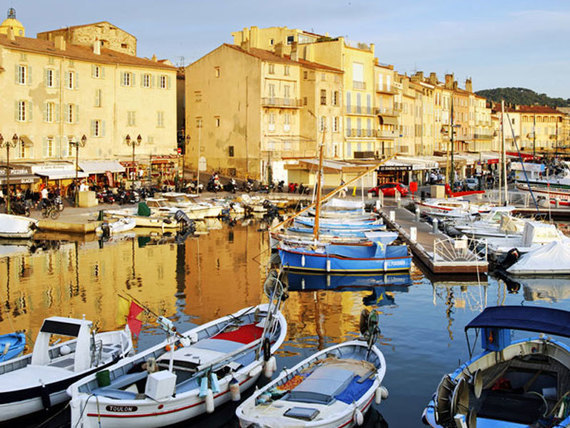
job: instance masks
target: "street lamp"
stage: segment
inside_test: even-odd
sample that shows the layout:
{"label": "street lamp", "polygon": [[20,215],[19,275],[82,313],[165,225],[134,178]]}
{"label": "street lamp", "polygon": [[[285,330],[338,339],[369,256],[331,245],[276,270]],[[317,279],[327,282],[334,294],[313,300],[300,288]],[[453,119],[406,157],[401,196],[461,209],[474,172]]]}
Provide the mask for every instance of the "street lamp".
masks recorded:
{"label": "street lamp", "polygon": [[185,157],[188,145],[189,145],[191,139],[190,135],[186,135],[185,139],[183,143],[184,145],[184,149],[182,155],[182,187],[184,190],[185,180]]}
{"label": "street lamp", "polygon": [[75,206],[78,207],[79,205],[79,194],[78,189],[79,191],[78,177],[79,167],[78,163],[79,157],[79,151],[80,147],[85,147],[87,140],[86,135],[83,135],[79,141],[69,141],[70,145],[75,147],[76,150],[75,163]]}
{"label": "street lamp", "polygon": [[133,172],[131,184],[131,189],[135,188],[134,187],[134,184],[136,172],[135,167],[135,148],[136,146],[140,146],[142,139],[141,135],[139,134],[136,139],[137,140],[131,139],[130,135],[126,135],[125,142],[127,145],[132,147],[132,164]]}
{"label": "street lamp", "polygon": [[10,148],[15,148],[19,142],[19,138],[17,134],[14,134],[11,140],[4,140],[3,136],[0,133],[0,148],[6,148],[6,183],[7,187],[6,202],[6,212],[11,215],[11,208],[10,204],[11,200],[10,179]]}

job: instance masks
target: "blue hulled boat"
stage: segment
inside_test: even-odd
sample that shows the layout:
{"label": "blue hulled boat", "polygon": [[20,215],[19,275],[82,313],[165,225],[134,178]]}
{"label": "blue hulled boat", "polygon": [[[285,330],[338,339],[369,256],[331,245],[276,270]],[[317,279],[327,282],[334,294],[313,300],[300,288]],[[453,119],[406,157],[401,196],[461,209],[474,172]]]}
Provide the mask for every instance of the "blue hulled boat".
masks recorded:
{"label": "blue hulled boat", "polygon": [[0,335],[0,362],[3,362],[15,357],[22,353],[24,350],[26,342],[26,338],[24,333],[17,332],[3,335]]}
{"label": "blue hulled boat", "polygon": [[564,343],[543,335],[511,341],[511,329],[566,337],[570,337],[570,312],[551,308],[516,306],[487,307],[464,328],[469,346],[468,330],[473,329],[481,336],[483,352],[474,357],[470,354],[470,360],[463,364],[452,373],[443,377],[432,399],[424,411],[422,419],[425,424],[434,427],[476,427],[480,428],[539,427],[570,427],[570,347]]}

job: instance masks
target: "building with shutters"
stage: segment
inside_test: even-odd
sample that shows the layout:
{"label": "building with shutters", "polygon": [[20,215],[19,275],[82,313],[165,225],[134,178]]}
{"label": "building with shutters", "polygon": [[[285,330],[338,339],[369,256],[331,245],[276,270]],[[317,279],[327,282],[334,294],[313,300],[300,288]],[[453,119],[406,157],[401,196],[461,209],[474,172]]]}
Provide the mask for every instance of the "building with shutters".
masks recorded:
{"label": "building with shutters", "polygon": [[[40,33],[37,38],[24,37],[24,27],[16,20],[15,13],[11,8],[8,18],[0,26],[0,91],[3,95],[3,107],[0,111],[0,132],[5,140],[17,135],[17,146],[10,151],[10,162],[29,165],[33,172],[47,179],[63,180],[75,177],[75,144],[85,135],[87,144],[79,150],[79,158],[83,175],[137,171],[136,178],[148,175],[150,165],[157,163],[177,165],[176,152],[176,68],[166,61],[136,57],[136,38],[108,22],[102,22]],[[141,144],[135,147],[135,165],[132,164],[133,148],[125,143],[127,135],[135,142],[140,134]],[[6,152],[0,150],[0,162],[5,160]]]}

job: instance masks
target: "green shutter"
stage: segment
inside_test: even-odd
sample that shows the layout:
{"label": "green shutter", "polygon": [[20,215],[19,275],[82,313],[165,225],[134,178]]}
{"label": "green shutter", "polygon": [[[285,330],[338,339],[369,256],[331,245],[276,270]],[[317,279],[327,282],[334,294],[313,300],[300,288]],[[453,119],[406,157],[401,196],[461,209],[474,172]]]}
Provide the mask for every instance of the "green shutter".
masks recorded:
{"label": "green shutter", "polygon": [[135,73],[131,73],[131,79],[132,77],[131,86],[134,87],[135,87],[136,83],[136,78],[135,80],[136,75]]}
{"label": "green shutter", "polygon": [[143,72],[140,76],[140,80],[139,84],[141,88],[143,87],[144,79],[145,74]]}
{"label": "green shutter", "polygon": [[80,80],[78,78],[79,74],[77,70],[74,74],[75,74],[75,80],[74,89],[78,89],[79,87],[78,81]]}
{"label": "green shutter", "polygon": [[43,118],[44,122],[47,122],[48,120],[48,102],[44,102],[43,107]]}
{"label": "green shutter", "polygon": [[60,104],[55,104],[55,122],[58,123],[60,122]]}
{"label": "green shutter", "polygon": [[152,75],[151,84],[151,88],[157,87],[156,86],[156,76],[154,75]]}
{"label": "green shutter", "polygon": [[171,87],[171,76],[167,76],[167,89],[170,89]]}
{"label": "green shutter", "polygon": [[63,137],[56,137],[54,138],[53,151],[53,157],[59,157],[60,155],[63,157],[67,156],[67,151],[64,145],[65,138]]}
{"label": "green shutter", "polygon": [[31,66],[27,66],[27,85],[32,85],[32,68]]}
{"label": "green shutter", "polygon": [[100,71],[100,78],[103,79],[105,78],[105,67],[101,66]]}
{"label": "green shutter", "polygon": [[34,102],[31,101],[27,102],[28,112],[27,121],[30,122],[33,120],[33,103]]}
{"label": "green shutter", "polygon": [[64,72],[64,84],[65,88],[69,88],[69,72]]}
{"label": "green shutter", "polygon": [[54,81],[55,79],[54,83],[55,87],[59,88],[60,84],[60,74],[59,70],[55,70],[55,74]]}
{"label": "green shutter", "polygon": [[91,129],[90,133],[91,137],[95,137],[95,132],[96,124],[95,126],[96,121],[95,120],[91,120],[90,129]]}
{"label": "green shutter", "polygon": [[105,122],[103,119],[101,122],[101,137],[104,137],[105,135]]}
{"label": "green shutter", "polygon": [[75,106],[75,119],[74,123],[79,123],[79,106],[77,103]]}
{"label": "green shutter", "polygon": [[46,137],[44,137],[43,142],[43,157],[46,158],[48,157],[48,138]]}
{"label": "green shutter", "polygon": [[91,69],[92,73],[92,77],[96,77],[96,65],[92,64]]}
{"label": "green shutter", "polygon": [[33,144],[27,147],[28,153],[28,158],[34,159],[34,146]]}
{"label": "green shutter", "polygon": [[45,86],[48,87],[49,87],[49,69],[45,69],[44,72],[44,78]]}
{"label": "green shutter", "polygon": [[19,119],[19,101],[16,101],[15,104],[15,114],[14,116],[16,121],[20,120]]}
{"label": "green shutter", "polygon": [[19,82],[19,66],[17,65],[15,65],[15,83],[18,84]]}

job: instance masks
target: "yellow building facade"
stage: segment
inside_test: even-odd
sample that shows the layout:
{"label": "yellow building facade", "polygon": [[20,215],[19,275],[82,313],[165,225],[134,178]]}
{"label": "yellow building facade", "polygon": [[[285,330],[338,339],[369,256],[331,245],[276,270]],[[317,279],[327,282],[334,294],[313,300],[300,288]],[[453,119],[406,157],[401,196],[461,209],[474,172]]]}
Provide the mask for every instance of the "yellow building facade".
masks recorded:
{"label": "yellow building facade", "polygon": [[[0,92],[5,95],[4,108],[0,110],[0,132],[6,140],[18,136],[17,147],[10,152],[11,161],[35,166],[68,161],[72,165],[75,158],[75,146],[69,142],[78,142],[84,134],[87,139],[86,145],[80,149],[80,161],[102,160],[131,161],[133,150],[124,142],[128,134],[134,142],[141,135],[141,145],[135,148],[136,163],[147,162],[150,156],[175,156],[176,143],[176,69],[164,61],[150,60],[102,47],[100,24],[81,26],[81,44],[75,44],[76,39],[72,37],[70,41],[58,31],[43,33],[41,38],[20,37],[4,22],[0,28],[6,29],[6,34],[0,34]],[[113,27],[119,36],[117,43],[121,41],[123,32]],[[136,46],[136,39],[129,35],[130,44]],[[0,153],[0,159],[6,159],[6,153]]]}

